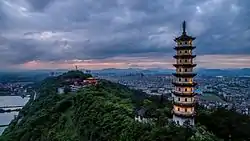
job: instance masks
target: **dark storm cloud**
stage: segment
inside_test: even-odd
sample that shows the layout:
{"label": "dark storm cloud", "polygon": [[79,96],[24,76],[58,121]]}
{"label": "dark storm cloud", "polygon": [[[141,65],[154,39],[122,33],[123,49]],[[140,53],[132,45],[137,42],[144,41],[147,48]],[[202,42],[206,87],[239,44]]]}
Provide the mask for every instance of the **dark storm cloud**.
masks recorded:
{"label": "dark storm cloud", "polygon": [[46,7],[47,7],[55,0],[27,0],[27,2],[31,5],[33,9],[39,11],[44,11],[42,10],[46,9]]}
{"label": "dark storm cloud", "polygon": [[10,64],[21,64],[32,60],[51,61],[59,61],[77,59],[103,59],[121,56],[143,56],[146,54],[153,54],[150,57],[173,53],[173,38],[180,33],[180,28],[182,20],[187,20],[188,24],[188,33],[197,37],[197,52],[199,55],[214,54],[250,54],[250,12],[249,8],[250,4],[249,0],[180,0],[94,0],[2,0],[0,3],[0,26],[2,39],[1,42],[0,62],[7,62]]}

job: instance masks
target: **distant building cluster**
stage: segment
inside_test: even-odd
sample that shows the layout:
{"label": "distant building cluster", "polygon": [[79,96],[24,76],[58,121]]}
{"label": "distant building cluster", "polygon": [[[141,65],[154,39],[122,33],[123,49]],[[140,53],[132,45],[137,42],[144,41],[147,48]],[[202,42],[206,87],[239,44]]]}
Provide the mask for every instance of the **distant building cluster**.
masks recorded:
{"label": "distant building cluster", "polygon": [[0,83],[0,95],[7,95],[20,96],[24,96],[28,94],[28,90],[27,92],[28,87],[25,87],[29,84],[33,84],[30,82],[15,82],[11,83]]}

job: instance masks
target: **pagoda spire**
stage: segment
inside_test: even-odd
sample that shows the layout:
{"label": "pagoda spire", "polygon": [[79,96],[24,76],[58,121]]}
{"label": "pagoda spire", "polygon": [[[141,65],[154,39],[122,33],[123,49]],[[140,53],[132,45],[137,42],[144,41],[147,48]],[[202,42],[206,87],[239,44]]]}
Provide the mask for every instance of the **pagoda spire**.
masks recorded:
{"label": "pagoda spire", "polygon": [[188,41],[192,40],[192,41],[196,39],[195,37],[189,36],[187,35],[186,28],[186,22],[185,19],[182,23],[182,27],[181,31],[182,29],[182,34],[178,37],[173,40],[176,42],[184,41]]}
{"label": "pagoda spire", "polygon": [[186,35],[186,21],[184,20],[182,24],[183,33],[181,34]]}

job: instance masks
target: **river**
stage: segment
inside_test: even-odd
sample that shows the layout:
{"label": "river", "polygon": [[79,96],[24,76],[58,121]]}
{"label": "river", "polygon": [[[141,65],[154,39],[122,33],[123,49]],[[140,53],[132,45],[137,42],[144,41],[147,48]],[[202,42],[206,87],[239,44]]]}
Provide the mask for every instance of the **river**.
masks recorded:
{"label": "river", "polygon": [[[21,98],[23,97],[17,96],[0,96],[0,107],[9,106],[23,106],[29,101],[29,97]],[[18,114],[18,112],[12,112],[10,113],[0,113],[0,125],[5,125],[9,124],[14,117],[14,116]],[[0,136],[4,130],[7,127],[0,127]]]}

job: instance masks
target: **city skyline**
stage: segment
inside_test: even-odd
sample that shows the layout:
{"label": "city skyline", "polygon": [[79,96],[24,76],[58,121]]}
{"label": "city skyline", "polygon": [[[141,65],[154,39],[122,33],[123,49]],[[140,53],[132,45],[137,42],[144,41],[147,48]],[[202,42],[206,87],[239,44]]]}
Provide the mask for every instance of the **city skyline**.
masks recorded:
{"label": "city skyline", "polygon": [[76,64],[80,68],[92,69],[111,68],[173,68],[172,65],[175,59],[172,59],[174,43],[173,38],[180,34],[180,24],[183,20],[187,20],[187,33],[200,39],[194,43],[198,46],[196,53],[198,56],[195,61],[199,64],[196,68],[250,68],[250,35],[249,16],[250,12],[248,8],[250,4],[248,0],[237,1],[235,0],[210,0],[198,1],[192,0],[186,1],[178,0],[174,1],[168,0],[158,0],[153,3],[149,1],[141,0],[136,1],[130,0],[90,1],[91,0],[36,0],[2,0],[0,8],[0,65],[9,68],[35,69],[52,68],[73,68]]}

